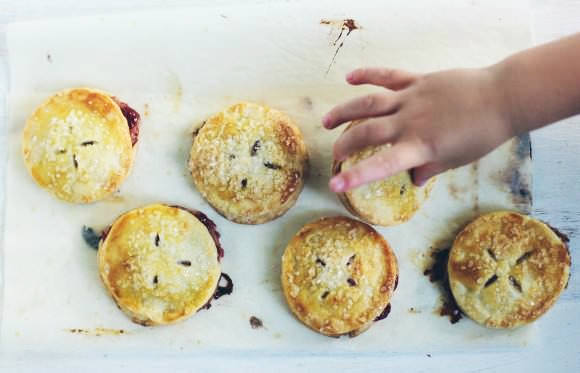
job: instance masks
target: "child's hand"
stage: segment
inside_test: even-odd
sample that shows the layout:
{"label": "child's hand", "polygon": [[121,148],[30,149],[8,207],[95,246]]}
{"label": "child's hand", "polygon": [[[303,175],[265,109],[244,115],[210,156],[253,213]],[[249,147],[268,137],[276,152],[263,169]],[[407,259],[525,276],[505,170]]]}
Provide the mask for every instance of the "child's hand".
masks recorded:
{"label": "child's hand", "polygon": [[391,176],[401,171],[412,169],[414,182],[420,186],[431,177],[448,169],[464,165],[486,154],[515,134],[510,125],[509,112],[504,107],[504,94],[499,87],[497,75],[490,69],[453,70],[421,75],[398,70],[380,69],[357,69],[346,76],[350,85],[371,84],[384,87],[385,90],[349,101],[334,108],[323,118],[324,127],[331,129],[351,120],[365,119],[363,123],[353,127],[341,135],[334,145],[334,158],[342,160],[352,153],[367,146],[392,143],[392,147],[361,162],[354,167],[332,178],[330,182],[331,189],[336,192],[342,192],[366,183]]}

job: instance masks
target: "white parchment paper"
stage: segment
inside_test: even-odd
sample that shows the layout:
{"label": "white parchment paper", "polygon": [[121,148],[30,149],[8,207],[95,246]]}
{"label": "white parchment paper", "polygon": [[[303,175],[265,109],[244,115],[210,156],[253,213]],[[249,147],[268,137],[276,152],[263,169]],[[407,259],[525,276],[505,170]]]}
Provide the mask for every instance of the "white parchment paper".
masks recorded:
{"label": "white parchment paper", "polygon": [[[514,182],[529,186],[530,164],[521,154],[527,143],[511,141],[478,163],[441,175],[429,201],[409,223],[396,227],[378,229],[395,249],[402,274],[389,317],[355,339],[331,339],[312,332],[294,319],[286,306],[279,284],[281,255],[287,243],[303,224],[323,215],[348,214],[327,187],[333,141],[342,130],[329,132],[321,128],[320,117],[335,104],[377,88],[346,86],[343,74],[358,66],[390,66],[421,72],[458,66],[484,66],[529,45],[528,12],[521,2],[489,1],[460,2],[439,0],[410,5],[403,1],[345,1],[341,0],[253,6],[209,7],[32,22],[12,25],[8,28],[10,83],[6,191],[6,220],[3,251],[0,351],[5,355],[21,353],[80,354],[350,354],[381,354],[398,352],[514,349],[535,341],[540,323],[511,332],[487,330],[466,319],[454,325],[436,314],[440,291],[422,275],[431,247],[443,246],[464,223],[482,212],[500,208],[527,210],[530,201],[514,198]],[[168,327],[145,328],[131,323],[116,307],[97,278],[96,252],[86,246],[80,235],[83,224],[101,229],[126,210],[158,201],[184,205],[203,211],[218,224],[226,254],[222,269],[234,278],[235,291],[184,322]],[[185,166],[193,128],[210,114],[240,100],[257,101],[287,112],[300,124],[311,154],[312,175],[295,207],[274,222],[257,226],[242,226],[227,221],[214,212],[194,188]],[[90,205],[78,206],[60,202],[35,185],[25,169],[20,151],[21,133],[27,116],[52,92],[72,86],[89,86],[109,91],[139,111],[143,118],[135,167],[115,199]],[[362,29],[340,33],[340,19],[353,18]],[[252,329],[248,321],[252,315],[261,318],[265,328]],[[123,335],[98,335],[100,328],[125,330]],[[87,333],[71,333],[69,329],[81,329]]]}

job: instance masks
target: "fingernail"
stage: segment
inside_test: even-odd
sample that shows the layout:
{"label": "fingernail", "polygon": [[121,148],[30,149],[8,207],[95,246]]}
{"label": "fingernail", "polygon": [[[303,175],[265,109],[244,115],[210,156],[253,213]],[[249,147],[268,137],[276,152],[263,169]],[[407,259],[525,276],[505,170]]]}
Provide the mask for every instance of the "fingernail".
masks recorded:
{"label": "fingernail", "polygon": [[330,118],[330,116],[331,115],[327,114],[322,118],[322,122],[324,126],[324,127],[328,128],[329,127],[331,123]]}
{"label": "fingernail", "polygon": [[426,180],[415,180],[415,182],[416,186],[421,187],[426,183]]}
{"label": "fingernail", "polygon": [[348,81],[349,83],[353,81],[354,76],[353,72],[349,72],[346,76],[347,83]]}
{"label": "fingernail", "polygon": [[336,176],[331,179],[330,184],[331,189],[335,192],[339,192],[343,191],[345,184],[343,178],[339,176]]}

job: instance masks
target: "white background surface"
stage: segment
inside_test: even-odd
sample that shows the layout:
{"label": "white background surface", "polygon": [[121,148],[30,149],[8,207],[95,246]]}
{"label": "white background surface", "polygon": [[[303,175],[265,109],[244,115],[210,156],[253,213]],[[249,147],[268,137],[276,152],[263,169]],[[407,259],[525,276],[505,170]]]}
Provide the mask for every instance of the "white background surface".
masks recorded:
{"label": "white background surface", "polygon": [[[580,330],[569,330],[561,334],[561,341],[547,341],[540,348],[532,347],[512,352],[473,354],[433,354],[427,356],[428,351],[415,355],[396,355],[377,358],[350,356],[342,359],[309,357],[297,361],[286,357],[246,358],[238,356],[227,359],[223,356],[210,359],[179,359],[171,362],[148,359],[140,356],[121,362],[104,358],[100,363],[117,368],[130,367],[157,371],[170,365],[181,366],[185,372],[197,368],[234,368],[238,371],[252,370],[257,371],[294,371],[298,369],[309,371],[323,371],[331,367],[336,371],[366,371],[378,369],[395,369],[405,371],[478,371],[578,371],[580,367]],[[534,158],[534,213],[541,218],[550,222],[570,235],[573,262],[577,261],[579,245],[580,205],[580,189],[577,185],[580,180],[580,119],[574,118],[533,134]],[[166,1],[158,0],[138,1],[120,0],[93,2],[59,0],[47,1],[17,1],[0,1],[0,30],[9,21],[41,18],[47,16],[98,14],[162,6],[173,6],[205,4],[209,1]],[[538,1],[532,1],[533,17],[533,31],[536,42],[546,41],[568,33],[580,31],[580,1]],[[577,300],[580,295],[579,282],[574,280],[561,301],[570,305],[568,311],[580,316]],[[51,366],[61,371],[66,367],[75,370],[88,370],[95,365],[87,366],[85,361],[61,361],[56,358],[35,368]],[[0,40],[0,60],[5,56],[4,42]],[[0,90],[6,90],[6,83],[1,83]],[[232,1],[218,1],[211,4],[228,3]],[[27,367],[23,361],[22,368]]]}

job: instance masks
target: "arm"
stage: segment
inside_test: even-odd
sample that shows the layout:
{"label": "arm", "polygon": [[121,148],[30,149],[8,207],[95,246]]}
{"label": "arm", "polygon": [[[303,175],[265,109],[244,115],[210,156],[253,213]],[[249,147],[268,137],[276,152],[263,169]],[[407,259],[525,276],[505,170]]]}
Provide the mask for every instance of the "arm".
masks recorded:
{"label": "arm", "polygon": [[384,178],[408,169],[413,169],[414,183],[421,185],[431,177],[448,169],[458,167],[480,158],[513,136],[545,125],[580,112],[580,34],[518,53],[488,68],[451,70],[422,75],[391,69],[357,69],[346,76],[350,85],[371,84],[384,87],[383,91],[349,101],[334,108],[323,118],[323,124],[330,129],[352,120],[365,119],[364,123],[354,127],[339,138],[334,147],[334,157],[340,161],[350,154],[367,146],[392,143],[391,148],[359,163],[354,167],[334,177],[330,183],[331,190],[341,192],[372,181]]}
{"label": "arm", "polygon": [[504,101],[509,105],[510,121],[517,135],[543,126],[564,118],[580,113],[580,33],[566,38],[518,53],[495,65],[490,68],[497,77],[498,82],[505,95]]}

